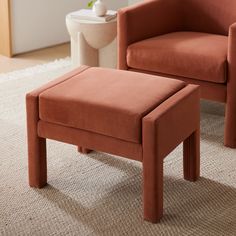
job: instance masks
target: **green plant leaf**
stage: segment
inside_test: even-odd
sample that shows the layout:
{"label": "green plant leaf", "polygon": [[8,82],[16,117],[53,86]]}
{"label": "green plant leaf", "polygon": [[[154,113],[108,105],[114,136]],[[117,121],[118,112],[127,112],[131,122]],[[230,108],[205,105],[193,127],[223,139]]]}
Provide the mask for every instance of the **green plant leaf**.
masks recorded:
{"label": "green plant leaf", "polygon": [[87,8],[92,8],[94,3],[94,1],[93,0],[89,2],[88,2],[87,6],[89,7]]}

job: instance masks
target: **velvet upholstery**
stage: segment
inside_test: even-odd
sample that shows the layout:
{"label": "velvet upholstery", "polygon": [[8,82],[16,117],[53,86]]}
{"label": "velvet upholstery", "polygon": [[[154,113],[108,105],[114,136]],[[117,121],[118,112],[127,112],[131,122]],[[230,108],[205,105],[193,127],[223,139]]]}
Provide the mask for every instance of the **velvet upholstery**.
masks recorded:
{"label": "velvet upholstery", "polygon": [[227,78],[227,56],[228,38],[224,36],[204,33],[194,32],[175,32],[137,42],[129,46],[127,50],[127,65],[131,68],[139,69],[167,74],[175,75],[199,80],[208,81],[219,83],[225,83]]}
{"label": "velvet upholstery", "polygon": [[200,91],[201,97],[202,98],[208,100],[212,100],[217,101],[222,103],[226,101],[227,91],[227,86],[226,88],[225,84],[219,83],[215,83],[204,81],[197,80],[178,76],[165,74],[143,70],[135,69],[129,69],[129,71],[140,72],[148,74],[156,75],[168,78],[178,79],[186,82],[187,83],[198,85],[200,85],[201,89]]}
{"label": "velvet upholstery", "polygon": [[228,60],[228,73],[227,94],[227,99],[226,114],[225,135],[225,143],[226,141],[229,146],[235,146],[236,140],[236,23],[232,25],[231,26],[229,32],[229,39]]}
{"label": "velvet upholstery", "polygon": [[160,0],[158,1],[151,1],[143,2],[137,5],[130,6],[126,8],[119,10],[118,21],[118,55],[119,53],[118,67],[121,69],[127,69],[126,56],[127,46],[135,42],[159,35],[181,30],[182,28],[182,20],[179,16],[182,10],[181,4],[177,5],[174,0]]}
{"label": "velvet upholstery", "polygon": [[29,186],[40,188],[44,187],[47,183],[46,139],[51,139],[79,146],[79,151],[97,150],[121,156],[142,162],[143,168],[143,195],[144,219],[155,223],[159,221],[163,214],[163,159],[183,141],[184,179],[191,181],[196,181],[200,174],[200,149],[199,128],[200,124],[199,103],[199,86],[193,85],[188,85],[184,82],[146,74],[108,69],[94,68],[83,66],[26,95],[28,145]]}
{"label": "velvet upholstery", "polygon": [[178,78],[188,82],[200,85],[201,93],[202,98],[218,101],[226,103],[225,131],[224,144],[229,147],[236,148],[236,90],[235,43],[236,1],[232,0],[148,0],[136,5],[121,9],[118,13],[118,69],[145,72],[151,74],[155,74],[162,75],[166,77]]}
{"label": "velvet upholstery", "polygon": [[[113,69],[93,68],[89,68],[82,73],[69,79],[46,91],[41,93],[39,97],[40,119],[44,121],[95,132],[101,134],[118,138],[123,140],[140,143],[141,141],[141,128],[142,118],[145,114],[149,113],[152,109],[185,86],[184,82],[177,80],[164,80],[160,77],[149,75],[144,75],[140,73],[119,71],[115,73]],[[149,96],[145,95],[147,90]]]}
{"label": "velvet upholstery", "polygon": [[93,150],[101,151],[121,156],[138,161],[142,161],[142,145],[137,143],[127,141],[119,139],[109,136],[103,135],[93,132],[88,131],[81,129],[77,129],[72,127],[59,125],[57,124],[47,122],[40,120],[38,123],[38,136],[59,141],[88,148],[88,149]]}
{"label": "velvet upholstery", "polygon": [[[46,184],[47,177],[47,173],[46,150],[46,140],[38,136],[38,132],[39,112],[39,94],[48,89],[59,84],[72,77],[76,74],[82,73],[83,71],[87,69],[87,66],[83,66],[78,68],[55,80],[37,89],[32,92],[27,94],[26,99],[27,121],[27,136],[29,145],[28,146],[28,156],[29,160],[28,163],[29,169],[28,167],[29,174],[32,178],[29,179],[30,186],[40,187]],[[34,158],[33,162],[30,157]]]}
{"label": "velvet upholstery", "polygon": [[203,32],[228,36],[230,25],[236,22],[236,0],[176,0],[173,1],[177,2],[182,5],[183,9],[182,18],[183,16],[183,26],[185,30],[192,31]]}

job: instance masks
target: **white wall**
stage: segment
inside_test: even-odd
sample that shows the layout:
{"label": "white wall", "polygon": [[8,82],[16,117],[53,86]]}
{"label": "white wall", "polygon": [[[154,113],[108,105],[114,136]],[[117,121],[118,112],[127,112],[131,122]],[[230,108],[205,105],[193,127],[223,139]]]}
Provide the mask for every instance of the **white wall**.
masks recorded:
{"label": "white wall", "polygon": [[140,2],[144,1],[142,0],[128,0],[129,4],[130,5]]}
{"label": "white wall", "polygon": [[[11,8],[12,16],[12,36],[13,40],[12,44],[13,50],[13,54],[29,51],[36,49],[58,44],[69,41],[69,37],[66,29],[65,22],[65,17],[69,12],[78,10],[78,9],[87,7],[87,2],[90,0],[12,0]],[[124,6],[128,5],[128,0],[103,0],[107,5],[109,9],[117,9]]]}

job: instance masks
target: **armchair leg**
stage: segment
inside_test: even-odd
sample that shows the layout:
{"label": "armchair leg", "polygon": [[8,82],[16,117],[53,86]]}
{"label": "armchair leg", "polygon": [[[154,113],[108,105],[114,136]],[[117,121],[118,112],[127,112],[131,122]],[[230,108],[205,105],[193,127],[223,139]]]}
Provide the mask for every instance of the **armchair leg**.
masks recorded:
{"label": "armchair leg", "polygon": [[79,146],[78,147],[78,152],[82,153],[83,154],[87,154],[91,152],[92,152],[92,150]]}
{"label": "armchair leg", "polygon": [[226,103],[225,123],[224,141],[225,146],[232,148],[236,148],[236,104],[234,105],[228,103],[230,102]]}
{"label": "armchair leg", "polygon": [[199,178],[200,174],[200,134],[199,130],[197,130],[188,137],[183,143],[183,163],[184,175],[184,179],[191,181],[195,181]]}

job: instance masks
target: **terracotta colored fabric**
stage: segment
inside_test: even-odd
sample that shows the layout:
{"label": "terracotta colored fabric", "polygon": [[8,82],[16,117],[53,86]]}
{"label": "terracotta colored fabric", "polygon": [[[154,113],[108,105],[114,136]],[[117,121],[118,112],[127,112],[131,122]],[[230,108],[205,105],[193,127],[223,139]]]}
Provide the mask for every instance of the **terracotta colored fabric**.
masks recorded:
{"label": "terracotta colored fabric", "polygon": [[140,72],[144,73],[149,74],[160,76],[164,78],[169,78],[178,79],[183,81],[187,83],[187,84],[191,84],[200,85],[200,92],[201,98],[208,100],[212,100],[224,103],[226,102],[227,92],[227,84],[218,83],[214,83],[210,82],[197,80],[173,75],[164,74],[156,72],[147,71],[135,69],[130,68],[129,71]]}
{"label": "terracotta colored fabric", "polygon": [[127,69],[126,58],[126,52],[128,45],[132,44],[132,43],[152,37],[176,31],[182,30],[182,20],[180,16],[182,9],[182,4],[176,4],[176,1],[170,0],[158,0],[154,1],[146,1],[141,3],[137,5],[130,6],[126,8],[119,10],[118,19],[118,57],[120,58],[118,61],[118,69]]}
{"label": "terracotta colored fabric", "polygon": [[236,23],[230,27],[229,38],[228,60],[228,73],[227,94],[226,119],[225,124],[225,142],[226,146],[232,147],[236,147]]}
{"label": "terracotta colored fabric", "polygon": [[198,86],[189,85],[172,96],[143,118],[143,125],[142,129],[143,141],[143,183],[144,189],[143,193],[144,207],[144,219],[151,219],[154,223],[162,216],[163,212],[156,209],[163,209],[163,159],[180,143],[184,140],[184,176],[186,180],[195,181],[199,177],[200,169],[200,160],[199,131],[200,115],[199,92]]}
{"label": "terracotta colored fabric", "polygon": [[86,130],[132,142],[141,143],[141,131],[142,117],[148,113],[162,102],[185,86],[185,82],[169,79],[164,79],[160,77],[138,73],[123,71],[119,71],[111,69],[93,68],[89,68],[82,73],[67,80],[43,92],[39,96],[39,105],[40,111],[39,115],[41,120],[48,122]]}
{"label": "terracotta colored fabric", "polygon": [[192,31],[201,32],[224,35],[227,37],[230,25],[236,22],[236,0],[157,0],[152,0],[150,1],[145,1],[139,4],[121,9],[118,14],[118,69],[127,69],[126,56],[126,51],[129,45],[136,42],[156,36],[178,31]]}
{"label": "terracotta colored fabric", "polygon": [[226,82],[227,77],[227,54],[228,38],[224,36],[203,33],[193,32],[177,32],[155,37],[132,44],[128,47],[127,54],[127,63],[130,68],[140,69],[145,70],[186,77],[195,79],[220,83]]}
{"label": "terracotta colored fabric", "polygon": [[120,139],[117,139],[113,137],[103,135],[92,132],[74,128],[59,125],[42,121],[38,121],[38,136],[46,138],[61,141],[67,143],[73,144],[73,145],[85,147],[91,150],[101,151],[131,159],[139,161],[142,161],[142,145],[137,143],[124,141]]}
{"label": "terracotta colored fabric", "polygon": [[[142,123],[143,121],[143,138],[144,142],[148,147],[150,144],[152,139],[156,140],[157,146],[152,148],[157,148],[158,156],[163,159],[165,157],[174,149],[176,144],[180,144],[184,140],[194,131],[199,128],[200,118],[200,113],[199,86],[195,85],[188,85],[169,98],[163,103],[144,117]],[[146,128],[150,125],[155,127],[152,132],[149,127],[146,131]],[[149,137],[151,133],[154,137]],[[161,149],[156,147],[162,147]],[[149,157],[147,154],[147,160]]]}
{"label": "terracotta colored fabric", "polygon": [[[94,149],[142,161],[143,167],[144,219],[154,223],[158,222],[163,214],[163,161],[167,154],[182,142],[184,143],[183,161],[184,165],[184,179],[191,181],[196,181],[200,175],[199,128],[199,86],[187,85],[181,81],[139,73],[98,68],[82,67],[28,94],[26,98],[27,113],[29,180],[30,186],[40,188],[47,185],[46,139],[52,139],[76,145],[85,149]],[[108,133],[106,135],[98,132]]]}
{"label": "terracotta colored fabric", "polygon": [[43,187],[46,183],[47,179],[46,156],[46,140],[38,136],[38,132],[39,110],[39,97],[38,97],[41,92],[59,84],[67,79],[72,77],[76,74],[80,73],[87,69],[86,65],[76,69],[66,74],[31,92],[27,94],[26,99],[27,121],[27,126],[28,148],[28,153],[29,161],[28,159],[29,171],[29,182],[30,186],[39,187]]}
{"label": "terracotta colored fabric", "polygon": [[228,35],[230,25],[236,22],[236,0],[173,0],[180,3],[183,9],[183,26],[185,30],[202,32],[211,33],[215,34]]}
{"label": "terracotta colored fabric", "polygon": [[[164,74],[168,77],[174,76],[179,77],[183,76],[183,80],[188,81],[193,81],[193,83],[201,85],[202,97],[213,100],[226,102],[225,138],[224,142],[226,146],[236,148],[236,126],[235,122],[236,118],[236,98],[234,94],[236,90],[235,43],[235,39],[234,35],[236,19],[236,0],[152,0],[138,4],[134,7],[125,8],[118,12],[118,68],[125,70],[134,70],[150,72],[160,74]],[[180,68],[174,68],[178,63],[180,53],[186,53],[184,46],[190,44],[183,40],[185,43],[181,52],[179,53],[169,51],[165,54],[163,48],[160,58],[158,49],[155,53],[151,52],[151,58],[148,51],[146,56],[143,51],[139,59],[137,54],[134,58],[129,58],[128,53],[128,48],[146,39],[165,36],[167,34],[175,32],[196,32],[212,34],[215,39],[210,46],[204,46],[200,48],[189,48],[186,58],[180,60],[184,62]],[[227,59],[223,67],[223,59],[225,55],[222,48],[226,48],[225,43],[219,43],[219,38],[224,39],[220,36],[227,36]],[[210,47],[212,49],[217,45],[223,45],[216,48],[215,54],[208,51]],[[171,68],[169,68],[168,59],[172,62]],[[195,57],[202,51],[202,57]],[[163,42],[162,47],[165,48],[167,42]],[[208,57],[208,55],[216,57],[213,59]],[[142,65],[138,62],[142,57]],[[128,64],[139,68],[129,67]],[[202,70],[203,60],[205,64]],[[171,10],[173,15],[168,14]],[[154,63],[154,56],[157,61]],[[153,68],[157,63],[158,67]],[[171,17],[163,21],[166,17]],[[148,58],[144,61],[143,57]],[[189,57],[192,53],[192,58]],[[164,71],[159,71],[164,68]]]}

